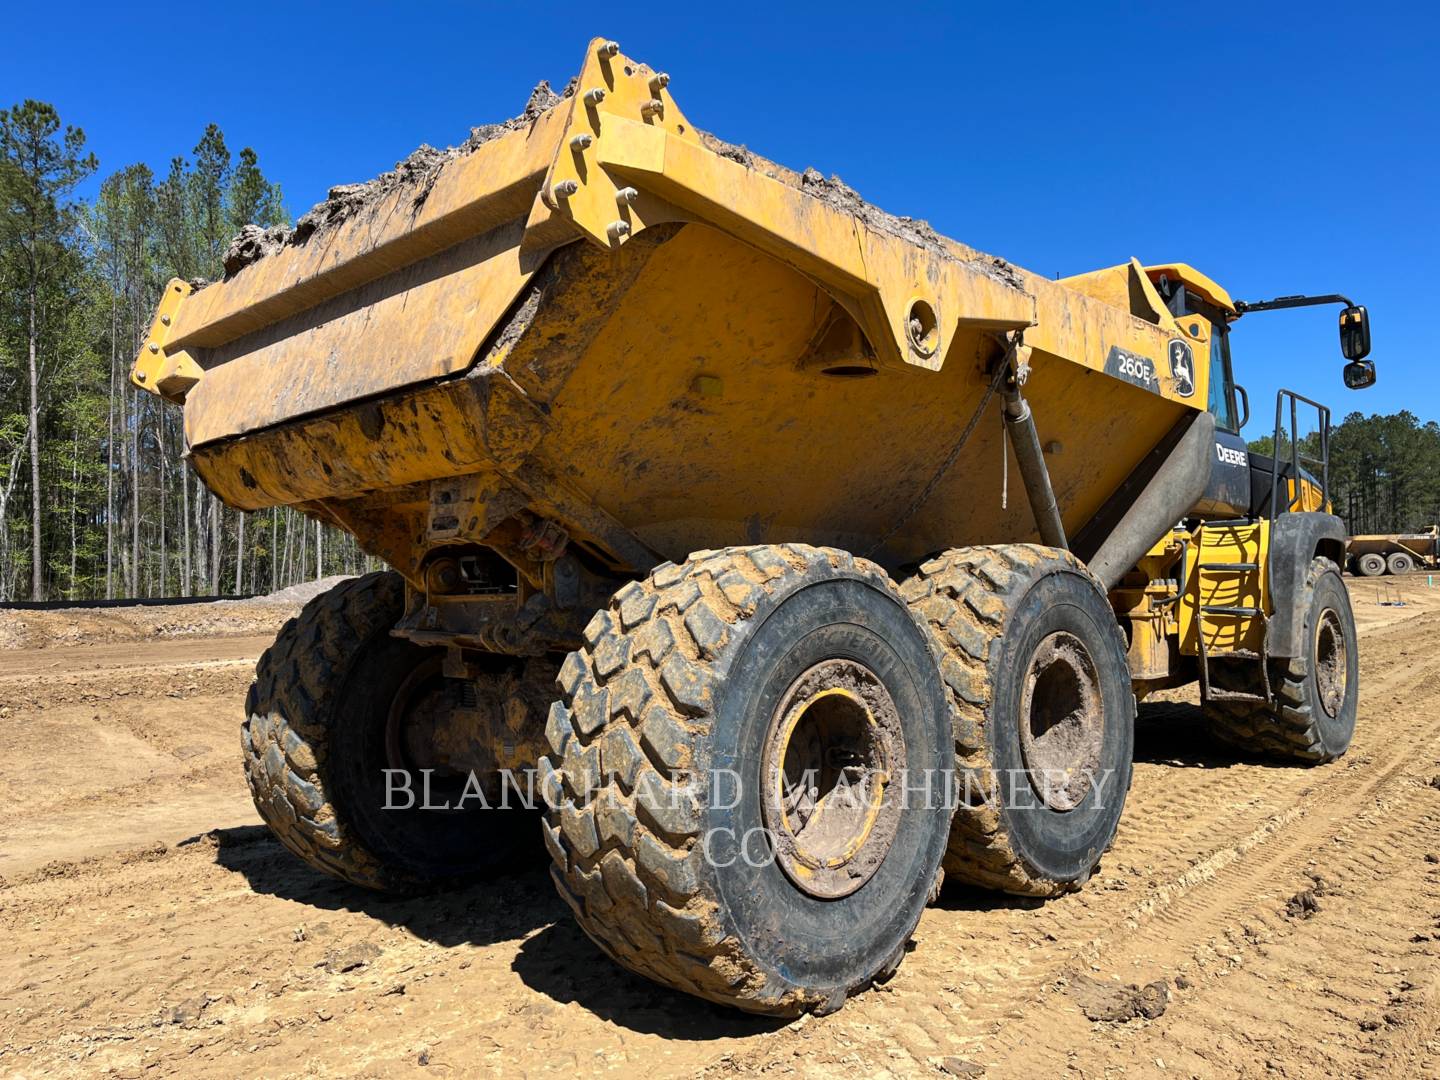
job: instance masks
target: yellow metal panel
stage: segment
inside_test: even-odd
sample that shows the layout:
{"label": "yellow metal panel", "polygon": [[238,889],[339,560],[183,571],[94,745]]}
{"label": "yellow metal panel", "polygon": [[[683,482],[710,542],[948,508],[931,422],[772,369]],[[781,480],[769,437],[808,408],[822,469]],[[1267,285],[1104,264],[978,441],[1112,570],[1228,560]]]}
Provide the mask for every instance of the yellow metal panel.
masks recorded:
{"label": "yellow metal panel", "polygon": [[191,447],[251,431],[396,387],[451,374],[470,366],[479,347],[530,277],[519,251],[524,223],[515,221],[305,312],[275,326],[210,352],[206,377],[192,393],[185,412],[185,433]]}
{"label": "yellow metal panel", "polygon": [[195,295],[175,329],[175,341],[187,348],[212,348],[282,319],[523,215],[529,210],[539,179],[553,155],[566,110],[561,106],[540,115],[530,126],[506,134],[446,164],[420,202],[413,186],[403,185],[339,225],[318,232],[303,244],[287,247],[252,264],[227,281],[211,285]]}
{"label": "yellow metal panel", "polygon": [[193,286],[178,278],[170,281],[164,289],[152,324],[131,372],[131,381],[136,385],[177,403],[185,400],[188,393],[200,379],[202,372],[190,353],[171,341],[174,325],[182,304],[193,292]]}
{"label": "yellow metal panel", "polygon": [[1122,310],[1128,310],[1138,318],[1166,327],[1173,326],[1173,318],[1138,260],[1132,258],[1129,263],[1059,279],[1063,285]]}
{"label": "yellow metal panel", "polygon": [[[1256,607],[1267,612],[1272,610],[1265,573],[1269,531],[1268,519],[1250,525],[1210,526],[1196,533],[1197,542],[1190,547],[1187,568],[1188,591],[1180,612],[1181,651],[1189,655],[1197,654],[1198,607],[1202,605]],[[1217,654],[1243,649],[1260,653],[1264,628],[1260,620],[1253,617],[1207,613],[1204,618],[1207,650]],[[1202,563],[1258,563],[1261,570],[1245,572],[1200,572],[1197,567]]]}
{"label": "yellow metal panel", "polygon": [[1210,278],[1185,263],[1168,263],[1145,266],[1145,271],[1153,281],[1164,275],[1171,279],[1182,282],[1194,292],[1233,315],[1236,311],[1229,293]]}

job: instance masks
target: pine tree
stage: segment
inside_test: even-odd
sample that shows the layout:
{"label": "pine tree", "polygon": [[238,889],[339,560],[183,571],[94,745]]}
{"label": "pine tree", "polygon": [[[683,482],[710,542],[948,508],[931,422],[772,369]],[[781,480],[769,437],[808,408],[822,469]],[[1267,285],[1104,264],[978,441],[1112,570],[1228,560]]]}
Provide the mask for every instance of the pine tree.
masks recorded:
{"label": "pine tree", "polygon": [[76,206],[68,200],[75,187],[98,167],[94,155],[84,152],[85,137],[82,129],[66,126],[62,135],[60,119],[52,106],[29,99],[10,109],[0,111],[0,250],[21,263],[20,283],[25,307],[29,402],[27,423],[30,464],[31,538],[31,598],[41,600],[45,596],[42,526],[40,374],[40,338],[47,328],[42,324],[41,293],[50,283],[57,266],[64,258],[79,214]]}

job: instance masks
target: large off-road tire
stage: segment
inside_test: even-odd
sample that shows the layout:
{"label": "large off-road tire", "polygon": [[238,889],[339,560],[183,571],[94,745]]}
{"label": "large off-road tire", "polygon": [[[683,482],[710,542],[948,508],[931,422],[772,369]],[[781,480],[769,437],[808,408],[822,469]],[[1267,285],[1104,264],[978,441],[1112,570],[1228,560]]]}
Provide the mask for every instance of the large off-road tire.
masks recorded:
{"label": "large off-road tire", "polygon": [[[1317,557],[1311,562],[1303,588],[1294,600],[1304,616],[1304,655],[1290,659],[1271,661],[1269,673],[1275,704],[1227,700],[1206,700],[1203,707],[1212,732],[1226,743],[1254,753],[1286,761],[1315,765],[1336,760],[1345,753],[1352,741],[1358,705],[1358,646],[1350,599],[1337,565],[1327,558]],[[1234,690],[1261,691],[1258,678],[1252,677]]]}
{"label": "large off-road tire", "polygon": [[958,548],[925,563],[901,588],[912,609],[928,625],[952,709],[959,798],[944,862],[946,876],[990,888],[1030,896],[1052,896],[1083,884],[1113,840],[1131,780],[1135,705],[1122,633],[1102,587],[1077,559],[1064,551],[1032,545]]}
{"label": "large off-road tire", "polygon": [[[475,798],[461,799],[464,781],[439,769],[431,778],[430,805],[463,803],[463,809],[423,809],[424,778],[405,756],[396,725],[406,721],[396,712],[429,696],[430,703],[463,689],[440,675],[440,654],[389,635],[403,612],[404,588],[398,573],[382,572],[344,581],[308,603],[298,617],[289,621],[260,660],[248,698],[242,740],[246,775],[257,810],[284,846],[317,869],[358,885],[383,891],[412,892],[458,882],[502,866],[532,840],[536,816],[522,809],[483,808]],[[496,680],[503,680],[507,696],[528,703],[530,726],[538,732],[549,696],[511,662],[497,659]],[[537,661],[544,682],[552,682],[555,665]]]}
{"label": "large off-road tire", "polygon": [[1355,561],[1356,569],[1361,576],[1372,577],[1380,576],[1386,573],[1387,565],[1385,556],[1376,552],[1370,552],[1359,555]]}
{"label": "large off-road tire", "polygon": [[1415,559],[1409,552],[1392,552],[1386,559],[1386,566],[1389,574],[1397,576],[1407,575],[1415,569]]}
{"label": "large off-road tire", "polygon": [[[586,628],[586,646],[568,657],[560,677],[563,699],[553,705],[546,731],[552,752],[540,762],[540,788],[549,806],[544,831],[556,884],[590,938],[620,964],[670,987],[753,1012],[780,1015],[828,1011],[895,970],[925,904],[936,894],[949,816],[941,774],[952,766],[949,721],[940,680],[923,632],[881,568],[839,551],[786,544],[700,552],[623,588]],[[836,800],[843,775],[853,800]]]}

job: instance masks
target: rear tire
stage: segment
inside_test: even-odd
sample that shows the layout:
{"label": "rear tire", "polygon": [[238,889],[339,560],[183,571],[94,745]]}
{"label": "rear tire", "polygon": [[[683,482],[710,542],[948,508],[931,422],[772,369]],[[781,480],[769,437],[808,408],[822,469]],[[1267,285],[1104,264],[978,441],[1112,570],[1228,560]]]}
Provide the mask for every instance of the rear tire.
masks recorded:
{"label": "rear tire", "polygon": [[[1135,703],[1123,637],[1105,593],[1094,577],[1070,553],[1029,544],[956,549],[924,564],[902,589],[913,611],[928,624],[952,708],[960,801],[952,825],[944,866],[947,875],[985,887],[1031,896],[1052,896],[1082,885],[1113,840],[1131,781]],[[1090,784],[1053,781],[1068,768]]]}
{"label": "rear tire", "polygon": [[1397,576],[1406,575],[1412,572],[1415,566],[1415,559],[1407,552],[1394,552],[1387,557],[1386,562],[1387,569],[1390,574]]}
{"label": "rear tire", "polygon": [[1372,577],[1381,576],[1386,572],[1387,564],[1385,557],[1377,553],[1372,552],[1362,554],[1356,558],[1356,569],[1361,576]]}
{"label": "rear tire", "polygon": [[[785,1016],[838,1009],[849,996],[894,973],[925,904],[936,893],[950,811],[937,780],[934,800],[907,790],[905,779],[951,768],[949,723],[939,677],[924,635],[883,570],[840,551],[785,544],[702,552],[623,588],[586,629],[586,646],[566,659],[547,729],[552,752],[540,762],[540,789],[550,807],[544,829],[557,887],[590,938],[624,967],[673,988],[752,1012]],[[832,798],[851,771],[860,816]],[[814,752],[815,774],[792,772],[792,752],[802,765]]]}
{"label": "rear tire", "polygon": [[[419,647],[388,634],[403,613],[404,585],[398,573],[382,572],[344,581],[308,603],[298,617],[289,621],[260,660],[248,698],[242,740],[246,776],[257,810],[284,846],[316,869],[363,887],[389,892],[412,892],[460,882],[506,864],[533,836],[535,814],[524,810],[484,809],[470,798],[457,810],[420,809],[421,780],[406,762],[395,760],[394,740],[386,737],[398,695],[458,693],[458,683],[440,678],[438,651]],[[549,692],[508,670],[506,691],[528,703],[531,729],[539,729]],[[416,808],[386,810],[386,802],[401,806],[407,798],[398,780],[388,792],[386,769],[406,768],[408,789],[416,795]],[[455,801],[454,785],[438,775],[431,789],[431,802]],[[540,681],[553,685],[553,664],[513,661],[534,665]]]}
{"label": "rear tire", "polygon": [[[1312,561],[1303,587],[1295,602],[1304,613],[1304,656],[1272,661],[1269,675],[1276,700],[1272,706],[1232,701],[1205,701],[1202,706],[1213,733],[1225,743],[1272,758],[1306,764],[1319,764],[1337,760],[1348,748],[1353,737],[1358,705],[1358,648],[1351,602],[1336,564],[1319,556]],[[1245,687],[1230,687],[1258,692],[1258,667],[1255,676]]]}

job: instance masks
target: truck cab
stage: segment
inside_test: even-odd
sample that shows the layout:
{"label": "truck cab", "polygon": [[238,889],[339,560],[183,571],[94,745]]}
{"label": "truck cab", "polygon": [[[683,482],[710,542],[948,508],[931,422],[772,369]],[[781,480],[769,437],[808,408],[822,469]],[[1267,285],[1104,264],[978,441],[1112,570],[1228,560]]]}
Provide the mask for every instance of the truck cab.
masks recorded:
{"label": "truck cab", "polygon": [[[1232,325],[1249,305],[1237,305],[1223,288],[1187,264],[1175,264],[1145,268],[1172,315],[1179,319],[1194,315],[1208,323],[1210,344],[1207,376],[1208,410],[1215,419],[1214,457],[1209,484],[1193,514],[1201,520],[1253,519],[1271,516],[1272,492],[1282,501],[1278,510],[1328,510],[1328,408],[1286,392],[1298,408],[1289,432],[1281,430],[1284,408],[1277,408],[1276,448],[1290,446],[1298,436],[1298,421],[1313,416],[1319,426],[1315,438],[1319,455],[1296,452],[1294,459],[1279,461],[1279,485],[1274,481],[1278,458],[1253,451],[1242,433],[1252,416],[1248,392],[1235,378],[1230,337]],[[1297,415],[1300,405],[1305,406],[1305,416]],[[1313,464],[1320,474],[1303,467]],[[1310,448],[1303,438],[1298,445]]]}

